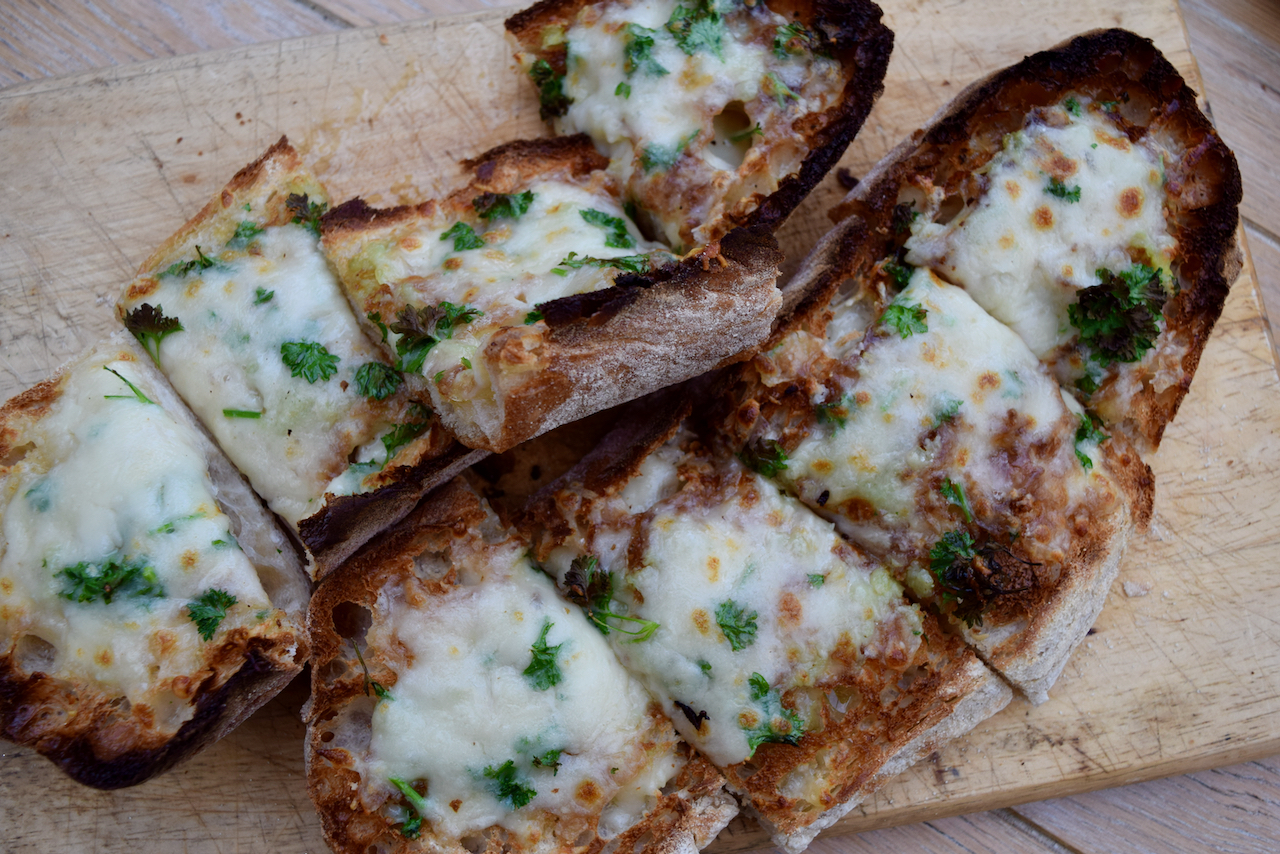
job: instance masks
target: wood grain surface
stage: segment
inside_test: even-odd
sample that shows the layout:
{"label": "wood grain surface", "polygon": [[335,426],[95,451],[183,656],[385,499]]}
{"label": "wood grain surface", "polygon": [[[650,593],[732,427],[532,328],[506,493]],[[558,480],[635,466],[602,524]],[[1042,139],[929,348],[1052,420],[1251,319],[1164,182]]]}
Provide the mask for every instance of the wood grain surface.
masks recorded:
{"label": "wood grain surface", "polygon": [[[415,200],[445,188],[458,159],[508,138],[541,133],[532,96],[515,76],[498,33],[499,14],[352,31],[100,71],[0,91],[0,181],[12,202],[0,215],[0,398],[30,384],[110,328],[114,297],[142,258],[229,176],[284,131],[299,143],[338,197],[358,193],[382,202]],[[1280,458],[1276,429],[1280,397],[1250,267],[1238,282],[1182,412],[1156,458],[1157,510],[1151,536],[1133,546],[1117,586],[1093,634],[1073,659],[1049,704],[1034,709],[1020,702],[894,783],[841,828],[850,829],[925,819],[1238,761],[1280,752],[1277,728],[1280,585],[1270,567],[1280,551],[1271,487]],[[6,749],[0,765],[0,822],[7,850],[324,850],[301,777],[299,708],[305,689],[300,681],[228,739],[162,779],[121,793],[88,793],[25,749]],[[857,175],[968,80],[1078,30],[1118,23],[1151,36],[1196,87],[1200,86],[1174,4],[1166,2],[1129,3],[1121,14],[1098,2],[1039,4],[1029,16],[1018,3],[978,0],[959,7],[918,1],[888,9],[899,42],[883,99],[844,162]],[[937,821],[940,851],[987,838],[1014,850],[1065,850],[1044,827],[1076,821],[1069,808],[1014,814]],[[840,191],[829,180],[783,232],[786,248],[794,256],[826,227],[822,214]],[[1107,800],[1108,809],[1090,811],[1098,850],[1107,850],[1108,825],[1132,820],[1123,805]],[[716,846],[725,850],[760,846],[761,834],[739,823]],[[1023,27],[1004,34],[975,24],[1016,17]],[[1257,253],[1275,271],[1278,252],[1269,243]]]}

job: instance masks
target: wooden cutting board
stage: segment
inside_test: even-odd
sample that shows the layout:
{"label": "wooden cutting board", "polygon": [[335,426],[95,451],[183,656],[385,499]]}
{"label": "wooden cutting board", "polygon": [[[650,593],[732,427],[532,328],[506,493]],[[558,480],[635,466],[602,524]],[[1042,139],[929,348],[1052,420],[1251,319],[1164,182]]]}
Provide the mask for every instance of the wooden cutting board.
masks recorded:
{"label": "wooden cutting board", "polygon": [[[455,162],[506,140],[543,133],[531,89],[517,76],[501,34],[501,14],[489,13],[300,39],[112,69],[0,90],[0,400],[30,385],[112,328],[115,296],[143,259],[237,170],[286,132],[339,199],[358,193],[375,205],[417,200],[440,193],[458,172]],[[1280,752],[1280,515],[1273,510],[1280,459],[1280,392],[1251,265],[1247,263],[1208,347],[1191,392],[1152,463],[1158,484],[1151,533],[1136,539],[1094,632],[1074,656],[1047,704],[1034,708],[1021,701],[903,775],[838,825],[834,833],[921,820],[1243,761]],[[130,790],[106,794],[78,787],[30,750],[0,743],[0,836],[6,851],[91,850],[106,852],[324,851],[302,774],[300,709],[307,688],[301,679],[227,739],[166,776]],[[1088,28],[1119,25],[1149,35],[1196,88],[1200,83],[1174,1],[1129,2],[1120,13],[1104,0],[974,0],[961,4],[886,1],[886,18],[898,41],[883,97],[842,163],[857,176],[973,78]],[[781,232],[784,248],[794,260],[827,226],[825,212],[842,193],[830,177]],[[715,845],[721,851],[761,847],[765,838],[752,824],[736,821]]]}

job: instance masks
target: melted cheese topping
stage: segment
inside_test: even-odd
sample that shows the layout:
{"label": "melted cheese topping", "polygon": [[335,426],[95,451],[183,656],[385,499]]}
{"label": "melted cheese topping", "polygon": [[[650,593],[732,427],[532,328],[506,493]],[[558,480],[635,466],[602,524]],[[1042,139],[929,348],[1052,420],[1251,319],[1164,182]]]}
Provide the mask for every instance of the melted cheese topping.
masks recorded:
{"label": "melted cheese topping", "polygon": [[[797,169],[803,154],[792,149],[791,119],[828,108],[844,86],[838,62],[802,51],[779,56],[772,49],[774,32],[788,21],[760,4],[725,4],[720,10],[726,27],[719,56],[705,47],[686,54],[666,26],[678,4],[675,0],[590,5],[564,35],[568,50],[563,88],[572,101],[566,114],[555,121],[558,134],[586,132],[612,160],[611,169],[655,217],[671,246],[687,248],[703,241],[702,230],[688,225],[708,223],[744,195],[773,192],[781,179]],[[632,38],[629,24],[648,29],[654,44],[649,52],[652,62],[634,63],[628,72],[627,47]],[[678,199],[649,185],[663,177],[686,153],[680,168]]]}
{"label": "melted cheese topping", "polygon": [[[92,360],[77,367],[62,380],[61,393],[44,416],[30,425],[18,444],[29,444],[25,456],[0,478],[0,520],[4,545],[0,557],[0,636],[9,644],[18,643],[20,667],[24,648],[43,672],[96,687],[155,711],[157,729],[172,732],[193,715],[186,677],[201,670],[206,646],[186,610],[187,603],[216,587],[238,599],[217,631],[256,622],[271,607],[254,568],[231,534],[231,522],[216,503],[200,443],[192,428],[174,420],[159,405],[138,400],[123,381],[102,368],[116,370],[153,400],[158,397],[131,362]],[[138,586],[122,588],[110,601],[75,602],[60,594],[73,589],[59,571],[84,563],[100,567],[110,561],[146,564],[163,593],[135,596]]]}
{"label": "melted cheese topping", "polygon": [[[748,759],[755,750],[747,739],[751,731],[772,724],[786,733],[777,697],[793,688],[819,685],[842,667],[832,653],[862,661],[883,656],[892,636],[914,649],[922,620],[918,611],[902,599],[902,589],[885,570],[864,561],[839,538],[833,527],[759,477],[732,463],[746,483],[717,504],[681,500],[677,468],[678,454],[670,444],[649,457],[595,532],[591,547],[605,569],[615,574],[615,608],[630,616],[659,623],[651,638],[635,643],[624,631],[612,630],[609,637],[621,661],[659,697],[682,735],[718,764],[729,765]],[[646,547],[639,566],[627,567],[627,542],[636,520],[648,514]],[[563,575],[578,550],[572,545],[554,551],[547,565]],[[733,643],[720,624],[720,616],[754,628]],[[754,673],[766,679],[772,695],[762,698],[750,683]],[[708,715],[697,727],[676,702]],[[625,630],[635,627],[614,618],[608,622]]]}
{"label": "melted cheese topping", "polygon": [[[182,396],[272,510],[293,525],[317,511],[331,480],[345,473],[351,449],[369,442],[391,425],[376,423],[356,389],[355,374],[362,365],[380,359],[363,335],[312,233],[300,225],[268,227],[246,251],[225,250],[216,266],[183,276],[159,275],[157,290],[145,299],[181,321],[184,330],[165,336],[159,348],[161,367]],[[339,359],[332,377],[314,382],[293,375],[280,349],[287,341],[316,343]],[[229,416],[225,410],[260,414],[258,418]],[[345,484],[340,491],[363,491],[360,483]]]}
{"label": "melted cheese topping", "polygon": [[[367,286],[358,296],[358,301],[390,323],[404,304],[424,309],[446,302],[479,310],[483,314],[469,322],[456,324],[450,336],[432,347],[421,367],[436,406],[447,413],[462,413],[470,422],[483,423],[494,420],[497,406],[492,372],[503,369],[501,363],[485,354],[485,347],[503,328],[528,328],[528,335],[536,339],[544,328],[527,323],[536,306],[563,297],[610,288],[620,270],[588,264],[576,269],[561,264],[570,254],[599,259],[652,254],[662,247],[644,239],[613,197],[598,185],[586,186],[558,181],[540,181],[529,186],[533,196],[529,209],[517,219],[495,219],[487,226],[476,220],[475,230],[485,242],[482,248],[456,250],[453,235],[445,236],[457,222],[425,221],[411,232],[366,246],[351,263],[352,271],[373,270]],[[593,209],[623,222],[632,247],[608,246],[612,229],[588,222],[582,214]],[[391,331],[387,340],[394,346],[400,336]],[[667,257],[663,254],[652,259],[658,264]],[[532,340],[523,349],[537,349]]]}
{"label": "melted cheese topping", "polygon": [[[563,602],[547,577],[534,571],[515,542],[504,552],[494,552],[481,580],[413,605],[399,598],[391,601],[382,624],[370,632],[370,646],[403,645],[410,662],[390,690],[394,699],[380,701],[373,712],[371,745],[365,774],[374,778],[426,782],[427,819],[436,833],[453,839],[497,824],[525,836],[538,811],[591,816],[604,811],[600,832],[606,837],[631,825],[677,770],[674,737],[654,733],[650,696],[621,667],[601,634],[587,622],[579,609]],[[532,664],[532,648],[547,623],[546,646],[559,648],[554,657],[562,680],[540,691],[523,672]],[[509,761],[514,762],[516,783],[535,792],[521,809],[502,795],[491,775]],[[560,751],[558,769],[532,764],[549,751]]]}
{"label": "melted cheese topping", "polygon": [[1052,122],[1033,118],[1023,130],[1006,136],[1003,147],[983,171],[988,185],[979,200],[946,225],[921,217],[906,244],[909,263],[931,267],[948,280],[964,287],[985,310],[1017,331],[1035,354],[1042,358],[1077,335],[1068,318],[1068,306],[1078,301],[1078,290],[1098,285],[1097,269],[1122,271],[1139,260],[1167,271],[1175,244],[1164,221],[1164,170],[1161,155],[1140,141],[1132,144],[1103,111],[1092,107],[1087,98],[1077,95],[1079,117],[1060,107],[1047,113]]}

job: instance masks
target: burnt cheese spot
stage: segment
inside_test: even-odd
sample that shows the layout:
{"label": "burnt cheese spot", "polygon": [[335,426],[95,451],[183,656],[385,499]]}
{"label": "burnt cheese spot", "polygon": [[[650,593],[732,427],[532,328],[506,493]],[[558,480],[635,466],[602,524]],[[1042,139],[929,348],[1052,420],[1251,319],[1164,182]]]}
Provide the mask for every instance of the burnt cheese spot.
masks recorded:
{"label": "burnt cheese spot", "polygon": [[860,406],[864,406],[870,403],[871,399],[870,393],[864,390],[856,393],[855,398],[857,402]]}
{"label": "burnt cheese spot", "polygon": [[183,568],[188,570],[193,568],[197,565],[199,558],[198,553],[194,550],[185,550],[180,557],[180,563]]}
{"label": "burnt cheese spot", "polygon": [[1007,180],[1005,184],[1005,188],[1010,198],[1016,200],[1021,195],[1021,186],[1016,180]]}
{"label": "burnt cheese spot", "polygon": [[705,635],[709,633],[710,627],[710,618],[708,612],[701,608],[693,610],[692,619],[695,626],[699,632]]}
{"label": "burnt cheese spot", "polygon": [[450,808],[456,813],[460,808],[463,802],[461,799],[453,799],[449,804]]}
{"label": "burnt cheese spot", "polygon": [[1121,215],[1127,218],[1133,218],[1139,215],[1141,211],[1143,200],[1143,195],[1140,189],[1136,187],[1130,187],[1125,189],[1120,193],[1117,205],[1117,209]]}
{"label": "burnt cheese spot", "polygon": [[445,270],[456,270],[460,268],[463,262],[461,258],[457,256],[453,256],[446,259],[442,265]]}
{"label": "burnt cheese spot", "polygon": [[108,648],[102,648],[97,653],[94,660],[100,665],[104,667],[107,667],[111,665],[113,661],[113,656],[112,651]]}
{"label": "burnt cheese spot", "polygon": [[1046,166],[1046,171],[1052,176],[1061,181],[1074,175],[1078,169],[1078,165],[1076,161],[1059,152],[1054,152]]}
{"label": "burnt cheese spot", "polygon": [[422,248],[422,241],[417,235],[410,235],[400,239],[397,246],[404,251],[413,251]]}
{"label": "burnt cheese spot", "polygon": [[999,387],[1000,383],[1000,379],[999,375],[991,371],[987,371],[980,375],[978,382],[979,388],[988,391]]}
{"label": "burnt cheese spot", "polygon": [[600,789],[593,780],[588,779],[583,781],[576,787],[575,794],[575,798],[585,805],[593,805],[601,799],[602,793]]}
{"label": "burnt cheese spot", "polygon": [[1015,245],[1015,237],[1011,232],[1007,232],[999,238],[998,244],[1001,248],[1007,250],[1012,249]]}
{"label": "burnt cheese spot", "polygon": [[1047,230],[1053,226],[1054,220],[1052,212],[1048,206],[1042,205],[1032,213],[1032,222],[1038,229]]}
{"label": "burnt cheese spot", "polygon": [[716,583],[718,579],[720,567],[720,559],[715,556],[710,556],[707,561],[707,572],[708,580],[712,583]]}
{"label": "burnt cheese spot", "polygon": [[793,592],[787,591],[782,594],[779,603],[779,624],[784,627],[793,626],[798,626],[802,623],[803,613],[802,606],[799,599]]}

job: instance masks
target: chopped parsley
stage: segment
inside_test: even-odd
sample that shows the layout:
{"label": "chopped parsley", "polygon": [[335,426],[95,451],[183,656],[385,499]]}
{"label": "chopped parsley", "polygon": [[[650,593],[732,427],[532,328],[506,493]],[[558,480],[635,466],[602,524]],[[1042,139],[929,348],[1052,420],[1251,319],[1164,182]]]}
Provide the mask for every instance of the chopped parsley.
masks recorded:
{"label": "chopped parsley", "polygon": [[835,425],[837,429],[845,427],[851,407],[854,403],[854,398],[850,395],[846,394],[836,401],[820,403],[814,406],[815,415],[819,423]]}
{"label": "chopped parsley", "polygon": [[696,663],[703,674],[709,677],[711,676],[712,668],[712,664],[704,659],[699,659]]}
{"label": "chopped parsley", "polygon": [[747,467],[768,478],[776,477],[779,473],[787,468],[787,454],[778,441],[761,437],[757,437],[744,447],[738,456]]}
{"label": "chopped parsley", "polygon": [[[575,557],[563,579],[567,599],[583,608],[584,612],[603,634],[607,635],[613,630],[630,636],[630,642],[638,643],[649,639],[659,626],[657,622],[612,611],[612,603],[614,596],[614,580],[612,574],[600,567],[598,558],[593,555]],[[608,623],[609,619],[619,620],[626,624],[634,624],[634,629]]]}
{"label": "chopped parsley", "polygon": [[154,570],[144,558],[137,558],[132,560],[113,557],[100,564],[83,561],[57,571],[54,576],[63,578],[63,588],[58,594],[66,599],[80,604],[100,601],[109,605],[117,595],[126,592],[133,597],[163,597],[165,592]]}
{"label": "chopped parsley", "polygon": [[763,137],[764,132],[759,123],[751,127],[729,135],[730,141],[736,143],[749,138],[757,136]]}
{"label": "chopped parsley", "polygon": [[907,286],[913,273],[913,268],[909,265],[900,262],[892,258],[885,261],[882,265],[883,270],[897,288],[901,289]]}
{"label": "chopped parsley", "polygon": [[1090,414],[1085,414],[1080,417],[1080,423],[1075,435],[1075,453],[1083,468],[1087,471],[1093,468],[1093,460],[1082,451],[1080,445],[1084,443],[1099,444],[1109,438],[1109,435],[1100,429],[1100,421]]}
{"label": "chopped parsley", "polygon": [[243,250],[264,232],[265,228],[251,221],[240,221],[232,237],[227,244],[227,248],[237,250]]}
{"label": "chopped parsley", "polygon": [[1073,187],[1069,187],[1056,177],[1051,177],[1048,182],[1045,188],[1045,192],[1050,195],[1063,200],[1069,203],[1076,203],[1080,201],[1081,193],[1081,189],[1078,185]]}
{"label": "chopped parsley", "polygon": [[971,535],[959,529],[946,532],[930,551],[930,571],[941,584],[948,584],[944,574],[956,563],[966,563],[972,560],[976,555],[975,543]]}
{"label": "chopped parsley", "polygon": [[941,495],[951,504],[959,508],[966,522],[972,522],[973,518],[970,506],[962,483],[958,483],[946,477],[939,488]]}
{"label": "chopped parsley", "polygon": [[539,309],[534,309],[526,314],[524,322],[525,325],[532,325],[544,319],[543,313]]}
{"label": "chopped parsley", "polygon": [[602,228],[606,230],[605,245],[612,248],[629,249],[635,247],[636,241],[628,231],[625,220],[607,214],[598,210],[589,208],[580,211],[582,218],[589,224]]}
{"label": "chopped parsley", "polygon": [[540,635],[531,648],[532,660],[522,673],[536,691],[545,691],[562,681],[563,675],[556,661],[557,655],[563,644],[549,647],[546,643],[546,636],[554,624],[550,619],[544,619]]}
{"label": "chopped parsley", "polygon": [[913,224],[922,216],[921,212],[914,209],[915,202],[895,204],[891,222],[891,226],[895,234],[903,234],[909,232]]}
{"label": "chopped parsley", "polygon": [[811,586],[815,588],[821,588],[825,582],[826,578],[823,574],[808,574],[807,579]]}
{"label": "chopped parsley", "polygon": [[517,219],[524,215],[528,210],[534,197],[533,191],[527,190],[521,193],[511,194],[505,194],[486,192],[472,200],[472,206],[481,218],[490,221],[497,219]]}
{"label": "chopped parsley", "polygon": [[673,146],[660,145],[655,143],[645,146],[641,154],[641,166],[647,173],[657,169],[670,169],[679,158],[681,154],[699,134],[701,130],[695,130],[677,144]]}
{"label": "chopped parsley", "polygon": [[1062,103],[1067,112],[1073,116],[1078,117],[1082,115],[1082,107],[1078,100],[1073,96],[1070,96]]}
{"label": "chopped parsley", "polygon": [[425,798],[417,792],[411,784],[404,780],[392,777],[387,780],[398,789],[412,807],[416,814],[405,820],[399,828],[402,835],[410,839],[416,839],[420,834],[422,820],[427,812],[427,804]]}
{"label": "chopped parsley", "polygon": [[927,313],[923,306],[894,303],[886,308],[881,318],[881,322],[887,327],[897,332],[902,339],[908,338],[915,333],[923,333],[928,331],[926,318]]}
{"label": "chopped parsley", "polygon": [[308,341],[283,342],[280,349],[283,362],[290,368],[293,377],[305,379],[310,385],[318,381],[326,381],[336,373],[339,357],[331,353],[320,343]]}
{"label": "chopped parsley", "polygon": [[401,374],[392,367],[380,362],[370,362],[361,366],[357,371],[355,377],[356,388],[359,394],[369,399],[381,401],[389,397],[395,393],[403,382]]}
{"label": "chopped parsley", "polygon": [[624,70],[629,77],[638,71],[650,76],[662,76],[668,74],[668,70],[653,58],[652,53],[655,43],[653,37],[656,31],[633,23],[627,25],[627,39],[624,49]]}
{"label": "chopped parsley", "polygon": [[139,388],[119,373],[113,369],[104,365],[103,369],[111,373],[127,385],[132,394],[128,395],[104,395],[104,399],[112,399],[135,400],[141,403],[155,405],[154,401],[150,400]]}
{"label": "chopped parsley", "polygon": [[458,326],[469,323],[482,315],[480,310],[464,305],[455,305],[445,300],[432,307],[415,308],[407,305],[397,314],[397,320],[390,325],[390,330],[400,336],[395,345],[400,358],[399,370],[407,372],[419,372],[431,348],[440,341],[450,338]]}
{"label": "chopped parsley", "polygon": [[293,215],[291,222],[305,227],[316,237],[320,237],[320,219],[329,206],[326,202],[311,202],[307,194],[291,194],[286,201],[286,207]]}
{"label": "chopped parsley", "polygon": [[221,262],[204,254],[200,246],[196,244],[195,248],[197,257],[191,260],[175,262],[159,273],[159,277],[184,277],[193,272],[200,271],[216,267],[223,270],[225,266]]}
{"label": "chopped parsley", "polygon": [[1088,395],[1093,394],[1100,387],[1103,376],[1102,367],[1092,360],[1087,360],[1084,366],[1085,374],[1078,379],[1075,384],[1076,388]]}
{"label": "chopped parsley", "polygon": [[254,305],[262,305],[272,300],[275,294],[274,290],[269,291],[260,286],[256,288],[254,301],[253,302]]}
{"label": "chopped parsley", "polygon": [[778,691],[770,687],[764,676],[754,672],[748,680],[751,700],[761,704],[762,717],[754,727],[745,728],[749,746],[753,754],[760,744],[768,742],[796,745],[804,730],[804,722],[797,713],[783,705]]}
{"label": "chopped parsley", "polygon": [[788,101],[799,101],[799,95],[791,89],[787,85],[775,72],[770,72],[765,75],[765,91],[773,96],[779,108],[785,108]]}
{"label": "chopped parsley", "polygon": [[485,242],[468,223],[458,221],[441,235],[440,241],[453,240],[453,249],[458,252],[485,247]]}
{"label": "chopped parsley", "polygon": [[161,305],[157,304],[153,308],[150,304],[144,303],[126,314],[124,324],[151,356],[154,362],[159,363],[159,347],[164,338],[173,333],[183,331],[183,326],[177,317],[165,317]]}
{"label": "chopped parsley", "polygon": [[539,90],[540,116],[544,122],[554,117],[563,116],[573,102],[563,91],[563,75],[557,73],[545,59],[539,59],[533,63],[528,73],[530,77]]}
{"label": "chopped parsley", "polygon": [[624,99],[629,99],[631,92],[631,86],[625,81],[623,81],[618,83],[614,93],[615,97],[620,97]]}
{"label": "chopped parsley", "polygon": [[797,21],[779,26],[774,37],[772,49],[775,56],[779,59],[785,60],[793,56],[802,56],[808,53],[817,51],[819,41],[816,33]]}
{"label": "chopped parsley", "polygon": [[553,777],[558,773],[558,769],[561,765],[560,758],[562,751],[558,749],[554,749],[531,757],[531,765],[535,767],[544,768],[550,768],[553,772]]}
{"label": "chopped parsley", "polygon": [[700,50],[708,51],[718,58],[723,59],[723,43],[727,31],[723,20],[716,7],[715,0],[697,0],[691,5],[677,4],[665,26],[683,52],[691,56]]}
{"label": "chopped parsley", "polygon": [[508,760],[499,767],[487,766],[483,772],[483,776],[490,781],[489,789],[498,800],[507,802],[512,808],[517,809],[524,807],[538,794],[527,781],[520,778],[512,760]]}
{"label": "chopped parsley", "polygon": [[757,612],[749,611],[742,605],[732,600],[726,600],[717,607],[715,616],[718,625],[734,651],[745,649],[754,643],[757,631]]}
{"label": "chopped parsley", "polygon": [[221,589],[211,588],[195,600],[187,604],[189,618],[194,622],[203,640],[207,642],[212,639],[218,627],[226,616],[227,609],[238,603],[236,597]]}
{"label": "chopped parsley", "polygon": [[372,679],[370,671],[359,647],[352,641],[353,648],[363,671],[364,689],[364,695],[369,696],[371,691],[380,700],[392,700],[394,699],[389,690],[380,683]]}
{"label": "chopped parsley", "polygon": [[221,413],[227,418],[260,419],[263,413],[259,411],[224,408]]}
{"label": "chopped parsley", "polygon": [[617,268],[632,273],[643,275],[651,271],[650,256],[642,255],[621,256],[605,259],[586,256],[580,256],[575,252],[570,252],[551,272],[563,275],[567,274],[563,268],[579,269],[585,266],[593,266],[603,268]]}
{"label": "chopped parsley", "polygon": [[378,328],[381,333],[381,341],[386,343],[388,335],[388,326],[382,319],[380,312],[368,312],[366,315],[367,320]]}
{"label": "chopped parsley", "polygon": [[411,404],[411,408],[416,408],[416,414],[420,416],[422,420],[395,425],[390,431],[382,436],[381,440],[386,451],[386,456],[382,464],[384,468],[390,462],[401,447],[411,442],[423,433],[429,425],[430,410],[415,404]]}
{"label": "chopped parsley", "polygon": [[934,414],[935,423],[940,424],[952,421],[958,414],[963,402],[961,399],[947,397],[939,408]]}
{"label": "chopped parsley", "polygon": [[1080,290],[1078,302],[1068,307],[1070,324],[1080,331],[1080,340],[1090,348],[1094,357],[1104,366],[1117,362],[1136,362],[1154,346],[1154,340],[1159,334],[1159,319],[1167,294],[1163,285],[1161,270],[1142,264],[1137,264],[1118,274],[1104,268],[1095,271],[1101,284]]}

